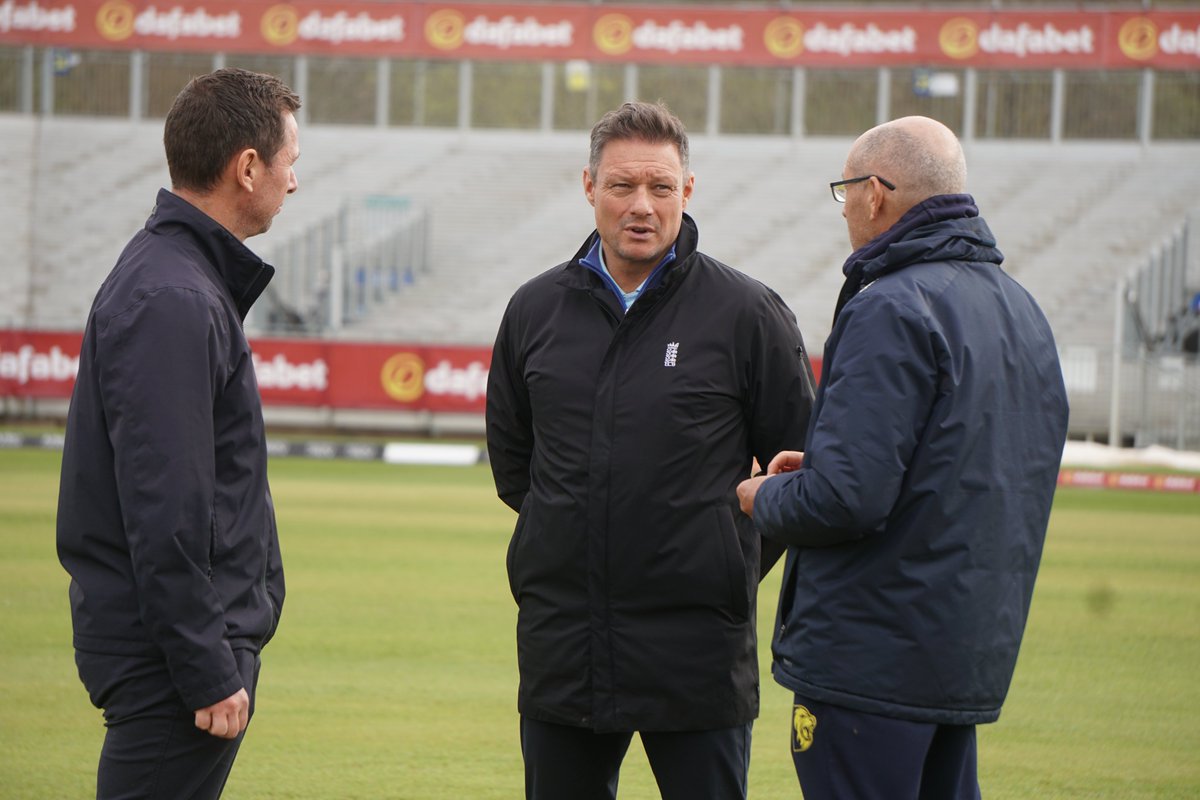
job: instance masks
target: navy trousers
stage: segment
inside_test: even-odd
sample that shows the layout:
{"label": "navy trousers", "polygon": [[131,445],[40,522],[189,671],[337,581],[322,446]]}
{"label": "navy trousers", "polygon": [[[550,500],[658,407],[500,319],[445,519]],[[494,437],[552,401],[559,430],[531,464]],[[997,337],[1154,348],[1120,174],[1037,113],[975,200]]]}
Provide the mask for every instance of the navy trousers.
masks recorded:
{"label": "navy trousers", "polygon": [[811,800],[979,800],[975,727],[912,722],[859,712],[810,700],[796,694],[793,710],[791,745],[794,763],[803,795]]}
{"label": "navy trousers", "polygon": [[[75,652],[80,676],[94,704],[103,710],[107,730],[100,757],[97,778],[97,800],[217,800],[222,792],[246,730],[233,740],[219,738],[194,727],[194,710],[185,707],[171,681],[165,664],[162,660]],[[238,667],[250,699],[252,716],[260,658],[253,652],[235,649]]]}
{"label": "navy trousers", "polygon": [[[619,769],[632,738],[632,732],[596,733],[588,729],[560,725],[522,718],[520,727],[527,800],[614,800],[617,796]],[[726,729],[676,732],[640,732],[641,739],[663,800],[745,800],[750,750],[751,724]]]}

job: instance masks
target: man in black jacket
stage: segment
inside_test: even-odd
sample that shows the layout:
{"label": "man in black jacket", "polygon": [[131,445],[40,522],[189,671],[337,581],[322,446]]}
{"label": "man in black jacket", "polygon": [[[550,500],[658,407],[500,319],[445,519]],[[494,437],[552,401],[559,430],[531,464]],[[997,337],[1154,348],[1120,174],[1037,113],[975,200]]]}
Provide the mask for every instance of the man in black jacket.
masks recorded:
{"label": "man in black jacket", "polygon": [[296,120],[300,99],[275,77],[225,68],[192,80],[176,99],[166,119],[164,141],[173,191],[161,190],[145,228],[133,237],[97,294],[88,318],[66,432],[57,523],[58,556],[69,574],[76,666],[93,703],[103,709],[107,730],[98,768],[97,798],[215,798],[220,795],[252,712],[260,651],[275,631],[284,596],[282,565],[267,478],[264,425],[251,356],[241,322],[275,271],[243,245],[245,239],[265,231],[297,184],[293,166],[299,155]]}
{"label": "man in black jacket", "polygon": [[487,446],[499,496],[519,514],[507,557],[511,590],[518,604],[519,705],[527,797],[541,800],[615,798],[620,763],[634,731],[638,731],[664,798],[744,798],[752,723],[759,710],[755,614],[758,581],[780,552],[760,556],[761,540],[737,507],[735,490],[756,457],[764,464],[783,442],[802,442],[813,393],[812,373],[794,317],[772,290],[698,251],[696,224],[684,212],[694,186],[683,125],[661,105],[628,102],[595,125],[582,187],[595,212],[596,228],[572,259],[522,285],[507,308],[494,347],[487,398]]}

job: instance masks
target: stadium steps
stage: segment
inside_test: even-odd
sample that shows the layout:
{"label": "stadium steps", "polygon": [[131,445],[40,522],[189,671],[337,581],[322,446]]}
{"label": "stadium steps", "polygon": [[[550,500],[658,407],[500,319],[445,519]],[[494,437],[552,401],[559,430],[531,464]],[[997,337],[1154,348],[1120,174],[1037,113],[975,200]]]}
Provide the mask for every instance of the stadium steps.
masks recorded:
{"label": "stadium steps", "polygon": [[[572,254],[593,223],[579,180],[587,155],[586,133],[433,130],[310,125],[301,130],[300,187],[268,233],[248,243],[269,259],[279,246],[366,194],[406,196],[430,209],[429,267],[367,319],[344,331],[345,337],[488,344],[514,288]],[[1110,343],[1113,283],[1138,265],[1186,216],[1200,212],[1193,188],[1200,180],[1200,144],[1164,143],[1145,148],[1128,143],[987,142],[968,144],[969,185],[1007,257],[1005,265],[1044,305],[1061,342]],[[42,327],[81,327],[93,294],[130,235],[144,223],[158,187],[168,184],[161,146],[161,120],[143,123],[79,118],[34,119],[0,116],[0,165],[8,179],[0,188],[0,202],[9,214],[0,239],[6,273],[0,317]],[[829,197],[827,183],[838,176],[853,137],[696,137],[692,141],[692,165],[698,184],[689,208],[699,223],[703,250],[772,286],[795,311],[810,349],[819,351],[827,333],[849,246],[840,209]],[[34,314],[23,315],[24,297],[33,292]]]}

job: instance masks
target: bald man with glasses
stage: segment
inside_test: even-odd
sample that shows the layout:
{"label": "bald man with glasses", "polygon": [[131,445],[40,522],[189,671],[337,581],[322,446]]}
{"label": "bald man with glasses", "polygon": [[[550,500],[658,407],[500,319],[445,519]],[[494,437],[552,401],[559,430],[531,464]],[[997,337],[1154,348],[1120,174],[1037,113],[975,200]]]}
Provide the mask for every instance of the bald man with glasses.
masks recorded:
{"label": "bald man with glasses", "polygon": [[804,797],[846,800],[964,800],[978,798],[975,725],[997,720],[1012,677],[1032,597],[1066,432],[1067,399],[1052,331],[1034,299],[1000,268],[1003,256],[966,187],[966,162],[953,132],[932,119],[908,116],[871,129],[856,140],[831,191],[842,207],[853,252],[847,260],[804,452],[781,452],[770,461],[766,475],[742,482],[738,499],[763,536],[789,546],[773,646],[775,680],[794,693],[790,747]]}

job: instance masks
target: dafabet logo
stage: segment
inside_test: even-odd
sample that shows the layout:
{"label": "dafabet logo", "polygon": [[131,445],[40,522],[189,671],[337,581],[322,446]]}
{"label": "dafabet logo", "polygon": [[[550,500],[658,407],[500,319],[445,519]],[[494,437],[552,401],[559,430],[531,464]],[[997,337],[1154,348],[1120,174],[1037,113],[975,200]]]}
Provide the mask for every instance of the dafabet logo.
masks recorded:
{"label": "dafabet logo", "polygon": [[294,42],[298,36],[299,20],[298,15],[292,5],[280,4],[268,8],[261,18],[260,29],[265,40],[272,45],[281,46],[286,46]]}
{"label": "dafabet logo", "polygon": [[1140,61],[1148,60],[1156,54],[1157,50],[1158,29],[1154,22],[1144,17],[1133,17],[1123,24],[1118,33],[1118,45],[1121,51],[1130,59]]}
{"label": "dafabet logo", "polygon": [[975,55],[978,51],[978,27],[972,19],[957,17],[949,20],[943,24],[938,37],[940,49],[948,56],[957,59],[966,59]]}
{"label": "dafabet logo", "polygon": [[135,19],[135,9],[132,4],[123,0],[111,0],[101,5],[97,12],[96,19],[97,30],[103,37],[112,41],[121,41],[130,37],[134,33]]}
{"label": "dafabet logo", "polygon": [[631,49],[633,41],[632,37],[633,25],[631,18],[621,14],[605,14],[596,21],[593,30],[594,41],[599,49],[607,55],[622,55]]}
{"label": "dafabet logo", "polygon": [[420,357],[413,353],[401,352],[389,358],[382,367],[380,378],[383,389],[389,397],[400,402],[413,402],[424,393],[424,363]]}
{"label": "dafabet logo", "polygon": [[425,23],[425,33],[427,41],[436,48],[443,50],[453,50],[458,48],[463,44],[464,38],[465,19],[461,13],[452,9],[443,9],[430,14]]}
{"label": "dafabet logo", "polygon": [[769,22],[764,31],[764,43],[770,53],[778,58],[791,58],[800,54],[804,48],[803,40],[804,26],[792,17],[779,17]]}

